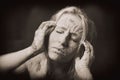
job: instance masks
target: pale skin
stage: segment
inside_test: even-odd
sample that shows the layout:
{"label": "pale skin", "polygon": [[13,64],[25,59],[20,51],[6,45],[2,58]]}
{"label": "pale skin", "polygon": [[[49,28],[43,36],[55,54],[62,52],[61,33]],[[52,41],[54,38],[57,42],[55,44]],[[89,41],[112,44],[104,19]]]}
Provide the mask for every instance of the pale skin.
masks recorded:
{"label": "pale skin", "polygon": [[[41,29],[36,30],[34,39],[32,45],[22,50],[14,52],[9,53],[5,55],[0,56],[0,71],[3,72],[7,72],[16,68],[25,62],[32,57],[36,55],[37,55],[36,52],[36,51],[40,50],[38,51],[41,52],[43,51],[43,46],[44,36],[51,31],[47,31],[48,28],[52,28],[50,27],[56,24],[52,21],[51,21],[47,22],[47,24],[50,26],[43,27],[46,23],[42,23],[39,28]],[[53,30],[54,26],[53,28],[50,30]],[[22,67],[24,67],[23,65]]]}
{"label": "pale skin", "polygon": [[[1,64],[0,66],[1,70],[9,70],[14,69],[16,68],[15,72],[19,73],[23,71],[28,70],[29,74],[32,79],[44,77],[46,75],[48,67],[47,62],[47,57],[45,56],[44,42],[45,35],[46,35],[49,29],[49,27],[54,28],[56,25],[56,27],[53,31],[50,35],[48,49],[48,57],[52,60],[56,62],[54,65],[57,70],[58,68],[61,72],[63,71],[61,67],[56,67],[60,64],[57,63],[66,63],[70,61],[71,59],[71,58],[75,57],[78,46],[79,40],[81,39],[82,31],[82,27],[77,27],[82,25],[78,22],[81,20],[77,17],[73,15],[69,14],[65,14],[64,17],[62,17],[56,22],[51,21],[43,22],[36,31],[35,35],[34,40],[31,46],[25,49],[8,55],[4,55],[0,57]],[[80,60],[79,56],[75,58],[75,73],[79,76],[76,76],[75,80],[92,80],[92,76],[89,69],[89,64],[90,64],[93,57],[93,52],[91,44],[87,41],[82,41],[82,43],[85,47],[85,51],[83,56]],[[11,62],[11,64],[3,64],[3,62]],[[41,52],[38,55],[34,52],[39,51]],[[19,58],[17,57],[17,60],[14,60],[15,55],[16,56],[19,56]],[[59,36],[58,39],[53,38],[56,36]],[[34,56],[32,59],[31,57],[33,54]],[[63,67],[64,67],[64,65],[60,65]],[[55,71],[56,73],[54,74],[57,74],[57,72]],[[30,60],[27,59],[31,58]],[[19,67],[17,66],[22,65]],[[51,43],[55,42],[54,43],[54,44]],[[73,20],[72,22],[70,21]],[[54,27],[51,27],[52,26]],[[10,58],[7,58],[8,57]],[[9,59],[11,60],[8,60]],[[29,61],[26,61],[27,60]],[[4,68],[5,67],[7,68]]]}
{"label": "pale skin", "polygon": [[[58,75],[60,77],[62,77],[64,71],[63,68],[66,67],[66,63],[70,61],[71,59],[71,58],[75,57],[75,53],[76,53],[78,47],[78,43],[81,38],[82,31],[82,27],[77,27],[81,25],[79,22],[80,19],[73,15],[67,14],[62,16],[58,22],[56,22],[56,27],[50,35],[48,49],[48,56],[52,61],[53,59],[54,64],[52,64],[53,69],[54,73],[57,77],[58,79]],[[82,41],[81,44],[83,44],[85,48],[85,51],[83,56],[80,60],[79,56],[75,58],[75,74],[77,74],[74,79],[77,80],[92,80],[92,76],[90,72],[89,66],[93,57],[93,49],[91,45],[88,41],[84,40],[86,41]],[[46,55],[45,57],[45,52],[42,53],[36,56],[30,60],[25,63],[27,64],[25,64],[30,75],[31,79],[41,78],[46,76],[48,69],[49,65],[47,65],[47,60],[48,62]],[[73,20],[73,23],[70,21]],[[57,36],[57,38],[54,37]],[[46,27],[45,25],[44,27]],[[63,65],[60,65],[61,64]]]}
{"label": "pale skin", "polygon": [[[75,16],[71,14],[63,14],[59,20],[58,19],[57,25],[54,31],[51,33],[49,41],[48,54],[51,59],[57,62],[66,62],[70,60],[77,54],[74,53],[78,53],[75,51],[77,51],[76,49],[78,48],[79,42],[82,36],[83,29],[78,16]],[[82,43],[80,44],[83,44],[85,48],[85,51],[83,56],[80,60],[79,56],[75,58],[75,73],[77,73],[78,77],[78,79],[76,80],[92,80],[92,76],[90,72],[89,68],[91,61],[92,59],[93,61],[93,49],[92,45],[87,41],[85,40],[80,42]],[[58,50],[55,49],[60,49],[63,51],[61,52]],[[58,55],[62,53],[63,53],[64,56]],[[57,36],[57,38],[54,38],[54,36]],[[58,53],[58,54],[55,53],[59,52]]]}
{"label": "pale skin", "polygon": [[[89,69],[94,58],[93,52],[93,48],[91,44],[87,41],[86,41],[82,43],[85,47],[85,51],[83,57],[80,59],[78,56],[75,60],[75,67],[76,73],[78,76],[77,75],[76,80],[80,80],[78,79],[85,80],[93,80],[92,74],[91,73]],[[81,75],[81,73],[82,73],[82,74]]]}

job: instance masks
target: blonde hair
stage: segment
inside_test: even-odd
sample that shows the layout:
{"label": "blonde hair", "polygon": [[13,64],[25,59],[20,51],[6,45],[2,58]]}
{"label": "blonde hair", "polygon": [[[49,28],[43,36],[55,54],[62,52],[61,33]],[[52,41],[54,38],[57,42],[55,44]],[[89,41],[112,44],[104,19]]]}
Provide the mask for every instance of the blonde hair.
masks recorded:
{"label": "blonde hair", "polygon": [[[66,7],[62,9],[52,16],[51,19],[52,20],[57,22],[62,15],[65,14],[69,13],[75,15],[76,15],[82,20],[80,21],[83,27],[83,34],[80,42],[78,43],[81,43],[81,41],[87,40],[91,43],[93,43],[93,39],[96,35],[95,26],[93,21],[89,19],[83,10],[79,8],[74,6],[69,6],[71,7]],[[79,46],[80,48],[80,45]]]}
{"label": "blonde hair", "polygon": [[[79,8],[74,6],[69,6],[71,7],[66,7],[62,9],[52,16],[50,20],[57,22],[63,14],[69,14],[69,13],[77,16],[81,19],[80,22],[82,24],[83,30],[82,37],[80,41],[79,42],[78,51],[77,52],[78,54],[71,60],[73,60],[73,64],[72,64],[68,73],[68,76],[69,74],[71,79],[75,78],[76,75],[78,75],[74,73],[75,69],[74,65],[75,67],[75,60],[76,56],[80,55],[79,54],[79,52],[81,45],[81,41],[87,40],[88,41],[91,43],[95,42],[93,41],[95,36],[96,36],[96,32],[94,22],[88,18],[84,11],[83,10]],[[72,75],[74,76],[71,76]]]}

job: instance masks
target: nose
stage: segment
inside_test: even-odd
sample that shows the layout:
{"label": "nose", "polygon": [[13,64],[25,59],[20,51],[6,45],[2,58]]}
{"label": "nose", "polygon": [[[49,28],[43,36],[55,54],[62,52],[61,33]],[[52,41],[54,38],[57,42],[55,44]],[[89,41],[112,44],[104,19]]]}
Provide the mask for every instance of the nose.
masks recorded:
{"label": "nose", "polygon": [[61,44],[65,47],[68,47],[68,43],[70,38],[69,30],[68,30],[63,34],[65,35],[61,36],[61,41],[60,39]]}

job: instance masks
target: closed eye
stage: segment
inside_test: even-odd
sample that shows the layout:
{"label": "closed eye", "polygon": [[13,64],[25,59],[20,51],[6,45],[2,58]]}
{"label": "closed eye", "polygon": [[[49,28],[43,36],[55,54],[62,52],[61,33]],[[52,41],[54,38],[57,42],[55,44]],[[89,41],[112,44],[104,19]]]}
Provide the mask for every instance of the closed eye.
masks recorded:
{"label": "closed eye", "polygon": [[72,38],[72,42],[73,41],[77,43],[79,41],[77,40]]}
{"label": "closed eye", "polygon": [[61,34],[65,32],[61,30],[56,30],[56,32]]}

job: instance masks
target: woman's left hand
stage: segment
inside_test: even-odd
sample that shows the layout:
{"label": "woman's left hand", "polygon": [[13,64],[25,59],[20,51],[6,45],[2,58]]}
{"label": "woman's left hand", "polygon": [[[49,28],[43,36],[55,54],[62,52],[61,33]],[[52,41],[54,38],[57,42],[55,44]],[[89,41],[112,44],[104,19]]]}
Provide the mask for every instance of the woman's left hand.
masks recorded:
{"label": "woman's left hand", "polygon": [[94,58],[93,51],[93,47],[88,41],[84,41],[82,44],[84,45],[85,49],[84,53],[81,59],[79,58],[81,57],[76,57],[75,62],[75,70],[80,79],[85,80],[92,80],[92,74],[90,73],[90,69],[89,68],[92,63],[92,62]]}

